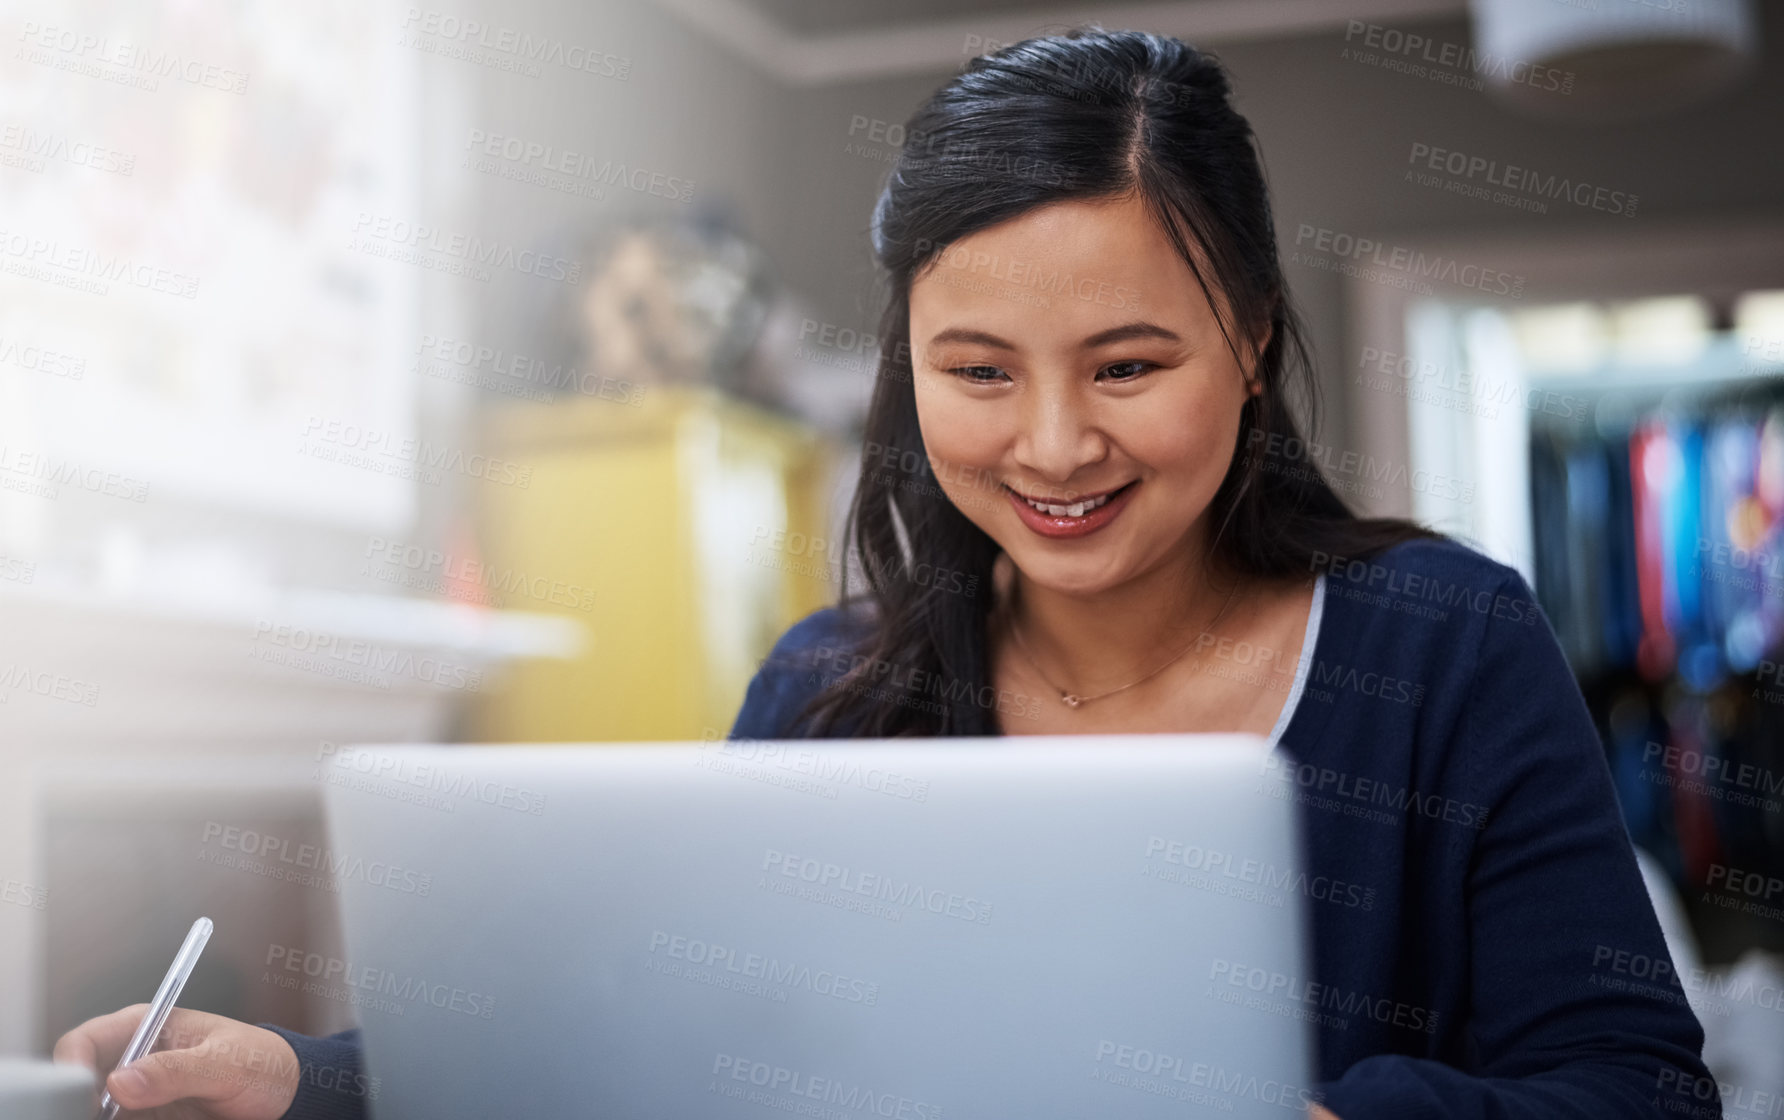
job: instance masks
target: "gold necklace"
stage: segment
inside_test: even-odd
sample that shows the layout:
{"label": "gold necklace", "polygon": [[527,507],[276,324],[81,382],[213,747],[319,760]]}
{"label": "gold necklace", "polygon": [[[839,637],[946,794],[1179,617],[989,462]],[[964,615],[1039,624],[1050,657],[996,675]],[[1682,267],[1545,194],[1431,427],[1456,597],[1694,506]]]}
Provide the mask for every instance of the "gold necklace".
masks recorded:
{"label": "gold necklace", "polygon": [[[1101,699],[1135,686],[1152,678],[1182,658],[1197,642],[1192,642],[1165,662],[1139,678],[1115,689],[1092,696],[1081,696],[1061,688],[1047,676],[1032,656],[1017,626],[1012,602],[1009,628],[1016,640],[1023,656],[1048,685],[1059,693],[1061,701],[1069,708],[1075,709],[1088,702]],[[1203,629],[1203,633],[1218,623],[1229,607],[1238,585],[1236,580],[1220,611]]]}

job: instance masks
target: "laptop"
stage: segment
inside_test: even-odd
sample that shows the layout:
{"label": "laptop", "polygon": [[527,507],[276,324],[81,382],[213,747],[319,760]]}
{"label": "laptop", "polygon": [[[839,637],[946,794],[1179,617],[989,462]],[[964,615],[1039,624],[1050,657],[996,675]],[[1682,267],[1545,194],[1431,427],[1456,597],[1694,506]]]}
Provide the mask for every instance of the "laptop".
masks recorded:
{"label": "laptop", "polygon": [[500,746],[341,746],[323,771],[330,849],[317,858],[338,886],[347,958],[304,965],[312,991],[356,1006],[378,1120],[539,1116],[704,1117],[1067,1118],[1301,1115],[1313,1093],[1313,1035],[1302,996],[1311,977],[1301,842],[1288,771],[1251,735],[1101,735]]}

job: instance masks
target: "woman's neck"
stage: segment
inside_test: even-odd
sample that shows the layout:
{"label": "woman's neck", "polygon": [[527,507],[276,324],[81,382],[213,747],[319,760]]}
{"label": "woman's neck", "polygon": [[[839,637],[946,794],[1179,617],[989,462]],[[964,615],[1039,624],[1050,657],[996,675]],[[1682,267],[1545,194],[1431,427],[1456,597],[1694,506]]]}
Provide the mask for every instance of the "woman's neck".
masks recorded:
{"label": "woman's neck", "polygon": [[1132,580],[1091,597],[1063,594],[1030,582],[1003,553],[995,562],[1006,569],[994,583],[999,589],[999,614],[1006,626],[1014,626],[1025,649],[1057,686],[1089,695],[1126,685],[1193,645],[1246,596],[1246,581],[1238,575],[1214,575],[1211,566],[1184,550],[1180,560],[1160,566]]}

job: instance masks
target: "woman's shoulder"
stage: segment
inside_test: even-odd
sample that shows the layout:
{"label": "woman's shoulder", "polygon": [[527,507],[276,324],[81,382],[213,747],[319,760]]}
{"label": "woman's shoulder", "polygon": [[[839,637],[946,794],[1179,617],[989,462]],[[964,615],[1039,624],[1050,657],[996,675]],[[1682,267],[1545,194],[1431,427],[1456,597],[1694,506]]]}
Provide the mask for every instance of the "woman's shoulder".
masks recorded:
{"label": "woman's shoulder", "polygon": [[876,615],[871,603],[858,600],[825,607],[812,612],[790,626],[776,641],[761,664],[762,672],[798,672],[827,664],[858,649],[871,634]]}
{"label": "woman's shoulder", "polygon": [[1326,580],[1327,599],[1363,608],[1376,607],[1402,621],[1412,619],[1468,630],[1491,619],[1532,627],[1542,616],[1530,586],[1516,568],[1491,557],[1463,542],[1447,537],[1410,539],[1363,558],[1315,553],[1315,568]]}
{"label": "woman's shoulder", "polygon": [[845,673],[871,636],[875,618],[872,606],[864,602],[855,601],[818,609],[793,624],[775,641],[747,688],[745,697],[729,736],[733,738],[803,738],[795,724],[799,713],[824,684]]}
{"label": "woman's shoulder", "polygon": [[1417,683],[1423,695],[1469,690],[1478,661],[1489,648],[1531,652],[1554,638],[1531,588],[1516,569],[1452,538],[1407,540],[1365,557],[1314,557],[1324,585],[1320,641],[1313,671],[1316,684],[1321,672],[1376,672]]}
{"label": "woman's shoulder", "polygon": [[1315,565],[1320,572],[1350,583],[1385,583],[1394,576],[1417,579],[1416,587],[1432,580],[1488,589],[1523,580],[1515,568],[1491,557],[1464,542],[1448,536],[1407,539],[1366,557],[1350,557],[1319,553],[1315,555]]}

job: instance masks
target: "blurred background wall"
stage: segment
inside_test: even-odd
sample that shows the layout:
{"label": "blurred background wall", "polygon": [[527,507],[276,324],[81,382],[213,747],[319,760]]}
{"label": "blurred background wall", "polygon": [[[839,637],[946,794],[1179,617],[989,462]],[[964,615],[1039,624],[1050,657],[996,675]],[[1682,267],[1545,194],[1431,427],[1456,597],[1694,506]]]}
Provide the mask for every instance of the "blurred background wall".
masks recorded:
{"label": "blurred background wall", "polygon": [[[216,1011],[316,1030],[344,1025],[352,1009],[262,981],[270,945],[339,950],[330,894],[217,862],[232,828],[292,847],[319,841],[314,775],[345,743],[693,739],[722,736],[772,639],[830,597],[850,558],[839,537],[875,363],[879,305],[867,220],[915,107],[972,55],[1085,20],[1175,34],[1221,57],[1262,146],[1291,292],[1311,326],[1325,406],[1310,453],[1361,510],[1415,515],[1516,565],[1534,580],[1600,722],[1633,834],[1685,901],[1686,931],[1713,965],[1774,968],[1784,923],[1731,912],[1704,888],[1717,867],[1784,873],[1780,519],[1784,514],[1784,69],[1777,7],[1706,0],[1031,3],[1026,0],[632,0],[595,3],[6,2],[0,10],[0,604],[0,1053],[39,1049],[81,1017],[143,998],[194,912],[215,916],[214,967],[192,991]],[[1712,757],[1767,775],[1740,805],[1693,780]],[[1494,185],[1487,164],[1537,177]]]}

